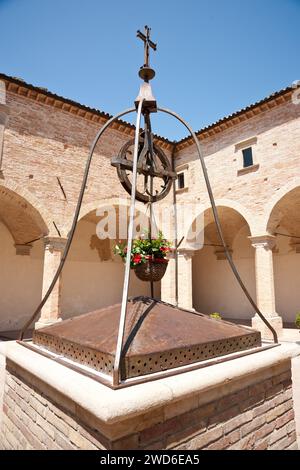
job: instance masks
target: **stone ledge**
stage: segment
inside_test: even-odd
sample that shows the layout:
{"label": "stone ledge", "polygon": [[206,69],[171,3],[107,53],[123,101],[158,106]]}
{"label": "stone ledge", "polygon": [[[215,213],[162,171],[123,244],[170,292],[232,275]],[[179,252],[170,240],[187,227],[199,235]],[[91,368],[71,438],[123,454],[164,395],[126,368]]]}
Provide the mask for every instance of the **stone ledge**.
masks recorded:
{"label": "stone ledge", "polygon": [[[205,368],[185,373],[174,376],[117,390],[113,390],[97,382],[24,347],[14,341],[0,344],[0,353],[23,369],[73,401],[103,422],[108,424],[123,421],[162,406],[165,406],[188,397],[201,394],[201,405],[215,399],[220,398],[220,387],[226,388],[226,394],[232,393],[240,389],[246,384],[250,385],[257,382],[257,375],[266,379],[272,376],[272,367],[284,363],[292,358],[300,355],[300,346],[295,344],[283,344],[276,348]],[[214,397],[214,388],[218,393],[218,397]]]}
{"label": "stone ledge", "polygon": [[189,188],[190,187],[186,186],[185,187],[177,189],[176,190],[176,194],[178,194],[187,193],[189,189]]}
{"label": "stone ledge", "polygon": [[259,164],[255,164],[250,166],[237,170],[237,176],[239,176],[250,173],[250,172],[254,172],[258,170],[260,165]]}

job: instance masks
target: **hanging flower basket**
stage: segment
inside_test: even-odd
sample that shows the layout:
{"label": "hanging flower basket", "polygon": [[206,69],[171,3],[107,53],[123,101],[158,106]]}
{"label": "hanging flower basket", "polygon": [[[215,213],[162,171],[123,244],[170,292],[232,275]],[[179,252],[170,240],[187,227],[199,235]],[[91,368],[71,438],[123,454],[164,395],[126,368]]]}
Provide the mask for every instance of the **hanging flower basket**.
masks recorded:
{"label": "hanging flower basket", "polygon": [[156,282],[160,281],[163,277],[166,271],[168,264],[168,259],[157,259],[153,258],[155,259],[150,259],[143,263],[138,264],[133,268],[138,279],[142,280],[140,281]]}
{"label": "hanging flower basket", "polygon": [[[165,273],[168,265],[168,259],[166,258],[171,246],[170,242],[164,238],[162,233],[159,231],[157,238],[150,238],[149,235],[142,236],[138,239],[133,240],[131,254],[131,268],[134,269],[136,276],[141,280],[147,282],[157,282],[161,280]],[[116,255],[118,253],[125,262],[127,254],[127,244],[119,244],[115,246],[114,251]]]}

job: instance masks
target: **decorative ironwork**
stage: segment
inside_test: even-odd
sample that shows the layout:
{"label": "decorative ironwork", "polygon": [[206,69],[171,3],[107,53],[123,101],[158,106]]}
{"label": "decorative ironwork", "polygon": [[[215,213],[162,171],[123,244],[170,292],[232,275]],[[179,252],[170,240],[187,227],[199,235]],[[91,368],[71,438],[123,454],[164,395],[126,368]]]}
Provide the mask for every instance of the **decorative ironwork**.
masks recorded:
{"label": "decorative ironwork", "polygon": [[[136,199],[145,203],[152,202],[156,202],[167,196],[172,186],[172,181],[177,178],[176,173],[172,171],[170,162],[163,151],[158,145],[154,144],[151,129],[150,117],[149,113],[144,113],[145,126],[144,131],[140,134],[138,152],[138,159],[137,168],[138,174],[136,195]],[[121,149],[118,156],[111,159],[111,164],[117,168],[117,173],[120,181],[125,190],[130,194],[132,190],[133,149],[134,143],[134,139],[127,142]]]}
{"label": "decorative ironwork", "polygon": [[[138,173],[136,195],[136,199],[145,203],[152,202],[156,202],[166,197],[172,187],[172,183],[177,177],[176,172],[172,171],[171,163],[161,148],[153,142],[150,114],[157,111],[156,99],[153,96],[151,87],[149,82],[155,75],[155,71],[150,67],[149,60],[149,54],[150,48],[156,51],[157,45],[150,40],[150,28],[145,25],[145,33],[137,32],[137,37],[141,39],[144,43],[144,63],[139,72],[139,75],[144,81],[141,87],[139,95],[136,100],[136,106],[143,99],[142,113],[144,118],[144,130],[140,133],[139,138],[137,170]],[[132,187],[133,151],[134,139],[127,142],[121,149],[118,156],[112,158],[111,164],[117,168],[117,174],[122,185],[127,192],[131,195]]]}
{"label": "decorative ironwork", "polygon": [[149,55],[150,49],[151,47],[155,52],[157,48],[157,46],[154,42],[150,40],[150,36],[151,28],[150,28],[146,25],[144,29],[146,33],[142,33],[139,29],[137,32],[137,37],[141,39],[144,43],[144,63],[142,67],[140,68],[139,75],[144,81],[148,81],[155,77],[155,71],[150,68],[149,58],[150,59]]}
{"label": "decorative ironwork", "polygon": [[[251,329],[223,321],[212,319],[205,315],[177,308],[169,304],[146,297],[137,297],[128,300],[127,317],[124,335],[124,341],[120,364],[122,380],[148,375],[197,363],[230,354],[261,346],[261,340],[260,333]],[[112,376],[115,357],[115,345],[120,315],[121,305],[119,304],[64,321],[34,332],[34,344],[59,355],[72,360],[105,375]]]}
{"label": "decorative ironwork", "polygon": [[[37,348],[43,355],[46,349],[60,355],[54,359],[76,369],[76,362],[102,373],[111,379],[107,382],[114,388],[126,385],[128,379],[132,380],[147,381],[159,371],[163,376],[170,375],[171,371],[189,370],[201,366],[202,362],[218,357],[222,360],[232,353],[249,353],[262,350],[259,332],[222,321],[209,319],[204,315],[180,309],[170,305],[147,298],[140,298],[129,301],[128,296],[130,276],[130,267],[136,198],[149,203],[151,212],[152,203],[161,199],[167,195],[173,184],[173,201],[176,206],[174,155],[172,155],[172,166],[163,152],[153,141],[150,118],[151,112],[162,112],[173,116],[185,126],[193,138],[203,173],[218,233],[228,262],[239,284],[251,305],[273,335],[275,343],[278,343],[277,333],[260,311],[243,282],[232,259],[224,238],[213,194],[199,141],[188,123],[172,111],[158,107],[149,82],[156,74],[149,64],[149,56],[150,48],[156,50],[156,45],[150,39],[150,28],[145,27],[145,34],[138,31],[138,37],[144,41],[144,63],[138,74],[144,81],[135,102],[135,107],[120,113],[109,120],[98,132],[91,146],[86,165],[72,225],[59,267],[46,293],[34,313],[22,329],[20,339],[22,340],[28,328],[41,311],[62,271],[73,239],[81,207],[93,154],[96,146],[106,129],[118,119],[132,112],[137,111],[135,138],[126,144],[112,163],[117,169],[120,180],[124,187],[131,195],[126,263],[121,304],[84,315],[34,332],[34,346],[22,342],[25,346]],[[176,258],[176,289],[178,293],[178,266]],[[144,116],[144,131],[140,131],[141,116]],[[175,254],[177,259],[177,249],[180,243],[175,245]],[[144,180],[141,187],[138,178]],[[177,225],[175,216],[174,224],[176,232]],[[75,361],[70,365],[69,359]]]}

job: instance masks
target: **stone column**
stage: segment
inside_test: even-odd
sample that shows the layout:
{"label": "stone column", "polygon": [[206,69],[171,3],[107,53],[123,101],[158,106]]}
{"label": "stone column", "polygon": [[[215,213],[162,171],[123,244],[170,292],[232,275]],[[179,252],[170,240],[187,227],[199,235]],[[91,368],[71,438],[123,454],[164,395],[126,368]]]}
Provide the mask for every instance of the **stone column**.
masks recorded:
{"label": "stone column", "polygon": [[166,272],[161,281],[161,300],[170,304],[175,305],[176,303],[176,299],[175,276],[175,256],[174,252],[171,252],[168,257],[169,261],[168,266]]}
{"label": "stone column", "polygon": [[[44,259],[43,282],[43,287],[42,292],[44,296],[56,272],[61,260],[62,253],[65,247],[66,239],[58,237],[48,237],[44,239],[45,248]],[[61,275],[42,310],[40,320],[35,324],[35,328],[41,328],[57,322],[61,320]]]}
{"label": "stone column", "polygon": [[[258,307],[262,313],[279,334],[282,332],[282,318],[276,313],[275,302],[274,276],[273,267],[273,254],[272,249],[274,248],[276,241],[276,237],[269,235],[259,236],[249,237],[251,241],[252,245],[255,249],[255,266],[256,288],[256,298]],[[257,314],[252,319],[252,327],[261,331],[264,337],[270,338],[272,336],[265,324],[262,321]]]}
{"label": "stone column", "polygon": [[183,249],[178,250],[178,303],[180,307],[192,310],[193,308],[192,283],[192,258],[195,252],[193,250]]}
{"label": "stone column", "polygon": [[[192,258],[194,250],[180,249],[178,252],[178,306],[187,309],[193,309],[192,284]],[[161,299],[166,302],[176,305],[176,291],[175,268],[175,255],[173,252],[170,256],[167,271],[161,282]]]}

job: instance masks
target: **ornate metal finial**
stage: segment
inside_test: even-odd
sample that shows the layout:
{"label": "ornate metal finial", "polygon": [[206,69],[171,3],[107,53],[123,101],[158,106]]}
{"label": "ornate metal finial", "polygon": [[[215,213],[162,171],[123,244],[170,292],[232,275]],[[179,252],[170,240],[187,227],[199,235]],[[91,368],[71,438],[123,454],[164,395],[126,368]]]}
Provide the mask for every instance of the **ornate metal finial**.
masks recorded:
{"label": "ornate metal finial", "polygon": [[144,43],[144,65],[140,68],[139,75],[145,82],[147,82],[152,79],[155,75],[155,71],[151,68],[150,69],[149,57],[150,47],[154,50],[156,51],[157,47],[157,43],[156,45],[150,38],[150,34],[151,30],[146,24],[145,29],[145,33],[142,33],[139,29],[137,32],[137,37],[141,39]]}

